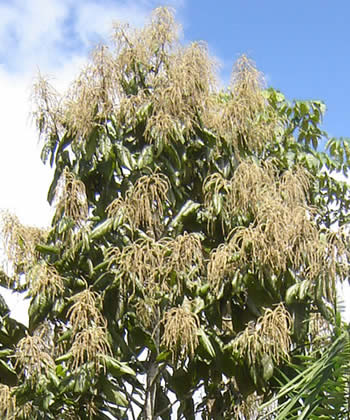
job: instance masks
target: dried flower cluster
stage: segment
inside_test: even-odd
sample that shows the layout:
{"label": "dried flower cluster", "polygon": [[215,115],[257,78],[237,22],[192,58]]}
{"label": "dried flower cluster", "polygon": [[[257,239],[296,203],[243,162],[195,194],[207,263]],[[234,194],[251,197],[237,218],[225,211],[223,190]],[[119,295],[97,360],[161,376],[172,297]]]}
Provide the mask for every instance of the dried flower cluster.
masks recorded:
{"label": "dried flower cluster", "polygon": [[114,220],[114,225],[117,226],[127,223],[132,227],[134,224],[134,211],[135,211],[128,198],[125,199],[121,197],[117,197],[111,202],[106,209],[107,216]]}
{"label": "dried flower cluster", "polygon": [[189,301],[184,301],[183,305],[178,307],[174,307],[165,313],[161,323],[165,329],[162,337],[161,344],[168,348],[172,353],[173,357],[173,361],[178,357],[185,358],[193,355],[198,343],[198,330],[200,327],[200,322],[198,316],[191,311],[191,305]]}
{"label": "dried flower cluster", "polygon": [[12,395],[13,389],[12,390],[9,386],[2,384],[0,384],[0,414],[3,419],[15,419],[16,411],[16,397]]}
{"label": "dried flower cluster", "polygon": [[277,116],[268,104],[263,93],[264,84],[262,75],[256,68],[253,62],[243,55],[236,62],[232,76],[232,81],[228,96],[221,101],[216,101],[217,107],[213,106],[208,122],[214,132],[217,132],[225,142],[230,142],[239,158],[241,149],[252,151],[259,151],[269,142],[273,140],[278,124]]}
{"label": "dried flower cluster", "polygon": [[[126,89],[122,93],[120,100],[120,118],[128,125],[134,117],[145,109],[148,113],[145,130],[145,134],[148,141],[153,142],[159,137],[170,140],[175,132],[188,132],[193,129],[193,125],[197,118],[196,112],[205,113],[210,95],[216,83],[214,73],[214,63],[209,57],[207,49],[204,44],[194,43],[184,49],[177,42],[177,28],[171,11],[159,8],[155,11],[150,25],[141,31],[134,31],[120,25],[116,25],[115,38],[118,53],[117,66],[119,73],[126,76],[124,84],[131,90],[134,80],[141,81],[143,88],[139,89],[132,95],[125,95]],[[152,102],[148,95],[152,93]]]}
{"label": "dried flower cluster", "polygon": [[39,72],[37,79],[33,85],[32,101],[36,104],[33,113],[33,117],[36,123],[38,131],[45,140],[49,138],[59,137],[62,131],[62,113],[59,94]]}
{"label": "dried flower cluster", "polygon": [[146,130],[146,136],[151,140],[156,139],[158,135],[167,138],[171,138],[173,134],[177,132],[186,134],[192,131],[195,126],[197,121],[197,117],[196,113],[205,114],[210,106],[211,94],[213,92],[215,84],[215,79],[213,71],[214,63],[209,57],[206,45],[202,43],[193,43],[186,48],[178,50],[173,60],[165,63],[168,67],[167,72],[159,75],[154,81],[154,100],[152,113],[147,123]]}
{"label": "dried flower cluster", "polygon": [[232,278],[239,269],[238,260],[235,254],[233,249],[228,245],[223,243],[219,245],[219,247],[211,251],[209,260],[207,268],[207,274],[209,283],[216,294],[218,294],[222,285],[224,284],[226,279]]}
{"label": "dried flower cluster", "polygon": [[295,269],[299,269],[301,265],[305,260],[305,256],[314,251],[310,248],[310,244],[315,242],[318,238],[318,232],[316,227],[310,219],[307,210],[302,207],[297,207],[290,209],[281,202],[271,202],[262,206],[256,219],[256,223],[247,227],[240,227],[233,230],[231,234],[230,242],[230,247],[239,253],[241,262],[250,265],[266,265],[272,268],[278,272],[286,270],[290,263]]}
{"label": "dried flower cluster", "polygon": [[96,301],[98,297],[96,293],[87,288],[72,297],[73,304],[68,311],[67,315],[72,326],[72,332],[74,336],[79,330],[88,328],[92,324],[96,325],[100,325],[104,323],[104,319],[97,306],[97,302]]}
{"label": "dried flower cluster", "polygon": [[107,337],[107,328],[106,321],[97,306],[97,300],[98,296],[88,288],[73,296],[73,304],[67,314],[72,330],[72,335],[73,343],[71,348],[72,358],[72,369],[76,369],[86,362],[93,362],[96,370],[104,366],[104,360],[103,356],[111,353],[111,349]]}
{"label": "dried flower cluster", "polygon": [[33,297],[41,293],[48,297],[52,299],[62,295],[64,291],[64,285],[63,280],[55,267],[48,265],[44,263],[39,263],[34,265],[28,273],[29,282],[30,286],[30,292]]}
{"label": "dried flower cluster", "polygon": [[278,177],[278,171],[275,165],[270,161],[264,161],[259,164],[253,160],[244,160],[238,166],[231,179],[227,180],[220,173],[215,173],[209,176],[204,182],[203,189],[205,196],[205,203],[208,209],[213,212],[214,198],[218,196],[222,196],[224,214],[231,217],[235,215],[247,213],[257,217],[261,207],[267,203],[276,202],[282,203],[291,208],[299,206],[304,206],[307,210],[311,210],[306,206],[307,198],[307,194],[310,184],[310,176],[303,168],[299,167],[285,172],[282,177]]}
{"label": "dried flower cluster", "polygon": [[164,205],[167,200],[167,194],[169,187],[169,183],[165,175],[161,174],[151,174],[153,175],[140,177],[128,192],[128,197],[127,199],[134,211],[134,217],[133,221],[134,225],[142,227],[155,233],[159,233],[162,229],[164,213]]}
{"label": "dried flower cluster", "polygon": [[101,45],[93,52],[91,61],[81,72],[79,76],[71,86],[67,94],[63,99],[64,119],[76,141],[86,138],[94,127],[100,122],[105,122],[112,111],[118,100],[116,89],[116,84],[118,80],[115,63],[113,58],[107,47]]}
{"label": "dried flower cluster", "polygon": [[169,272],[169,268],[166,263],[167,245],[167,240],[154,241],[152,238],[140,239],[125,247],[120,252],[119,248],[110,248],[107,252],[106,259],[109,260],[109,267],[113,266],[116,276],[119,280],[122,293],[126,296],[128,291],[133,290],[132,296],[138,286],[147,290],[147,295],[153,296],[158,291],[165,291],[169,290],[169,286],[165,280]]}
{"label": "dried flower cluster", "polygon": [[75,335],[73,344],[71,350],[73,356],[72,369],[75,370],[77,369],[86,362],[93,362],[97,372],[101,367],[104,367],[104,356],[111,353],[111,349],[106,334],[106,325],[102,326],[95,326],[90,326],[82,330]]}
{"label": "dried flower cluster", "polygon": [[335,302],[336,294],[336,280],[343,282],[349,273],[349,266],[350,254],[348,248],[348,233],[346,228],[341,228],[336,231],[327,231],[321,234],[319,240],[309,244],[313,251],[308,254],[308,264],[304,271],[305,278],[310,280],[310,284],[315,285],[314,279],[318,280],[317,285],[322,289],[321,293],[329,302]]}
{"label": "dried flower cluster", "polygon": [[63,172],[57,186],[55,195],[57,211],[64,213],[64,216],[71,219],[79,226],[88,218],[88,206],[85,187],[84,183],[76,178],[74,174],[66,167]]}
{"label": "dried flower cluster", "polygon": [[159,173],[155,173],[150,175],[145,175],[139,178],[133,186],[127,191],[126,198],[119,197],[114,200],[106,209],[108,216],[116,221],[116,225],[122,222],[128,222],[132,229],[143,228],[150,234],[157,237],[162,231],[164,224],[164,208],[167,201],[167,195],[169,187],[169,182],[165,175]]}
{"label": "dried flower cluster", "polygon": [[45,230],[34,227],[26,226],[20,223],[19,219],[15,216],[7,212],[2,212],[1,217],[1,235],[5,252],[7,259],[13,266],[15,273],[19,274],[29,269],[35,262],[37,257],[37,253],[35,248],[40,242],[44,242],[47,234]]}
{"label": "dried flower cluster", "polygon": [[50,349],[44,337],[40,334],[35,334],[31,336],[28,334],[18,342],[15,355],[16,357],[16,364],[22,366],[22,375],[28,380],[34,383],[38,378],[42,374],[46,375],[50,369],[55,369],[55,363],[50,354]]}
{"label": "dried flower cluster", "polygon": [[291,346],[291,334],[293,322],[291,316],[282,303],[280,303],[273,309],[266,309],[264,315],[259,318],[255,323],[249,323],[245,330],[236,337],[232,343],[233,351],[237,352],[248,361],[249,365],[253,366],[260,361],[263,356],[270,356],[277,364],[283,359],[288,359]]}
{"label": "dried flower cluster", "polygon": [[31,402],[28,402],[20,406],[17,405],[16,397],[14,393],[18,387],[10,387],[4,384],[0,384],[0,414],[1,418],[8,420],[15,420],[19,418],[27,420],[33,420],[37,418],[34,413],[33,407]]}
{"label": "dried flower cluster", "polygon": [[190,279],[191,278],[201,272],[204,268],[204,264],[202,246],[200,238],[198,234],[184,232],[184,234],[176,236],[176,238],[170,241],[168,245],[171,251],[171,253],[168,262],[170,267],[179,275],[183,275]]}
{"label": "dried flower cluster", "polygon": [[[177,294],[181,293],[182,289],[182,281],[185,279],[189,280],[197,275],[203,269],[204,265],[203,255],[201,243],[197,234],[186,234],[180,235],[174,239],[168,238],[164,238],[158,241],[151,238],[142,238],[123,248],[121,252],[119,248],[111,248],[107,251],[106,258],[109,262],[109,268],[113,267],[116,277],[119,281],[122,292],[126,295],[128,291],[133,290],[131,298],[138,287],[148,296],[154,296],[159,292],[166,292],[171,290]],[[170,283],[170,273],[176,272],[176,285]]]}

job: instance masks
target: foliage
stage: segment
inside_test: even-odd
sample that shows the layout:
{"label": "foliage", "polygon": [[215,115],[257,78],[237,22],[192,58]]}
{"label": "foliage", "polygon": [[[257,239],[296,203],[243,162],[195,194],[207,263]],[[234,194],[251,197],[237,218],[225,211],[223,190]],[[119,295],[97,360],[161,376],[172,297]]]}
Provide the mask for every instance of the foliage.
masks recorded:
{"label": "foliage", "polygon": [[274,418],[278,420],[287,419],[348,419],[350,414],[349,405],[349,376],[350,344],[348,331],[343,331],[331,340],[328,335],[321,346],[311,349],[303,355],[297,355],[294,363],[289,366],[291,370],[289,378],[284,374],[279,391],[275,397],[264,406],[270,406],[269,415],[261,418]]}
{"label": "foliage", "polygon": [[[4,383],[0,411],[3,417],[41,419],[108,419],[107,412],[117,418],[169,419],[178,401],[177,418],[256,419],[260,404],[277,394],[283,409],[289,388],[278,391],[281,380],[289,375],[304,381],[303,365],[320,354],[309,351],[319,334],[313,330],[315,316],[331,327],[337,325],[336,281],[348,279],[348,238],[346,226],[350,202],[347,184],[332,177],[333,171],[348,173],[349,141],[330,139],[324,152],[317,149],[327,136],[320,128],[324,105],[318,101],[287,101],[281,93],[264,87],[262,76],[245,55],[236,62],[230,86],[224,91],[216,87],[215,65],[203,43],[181,46],[171,11],[157,8],[146,28],[137,30],[116,24],[113,47],[100,46],[92,54],[91,61],[62,97],[41,77],[35,85],[35,120],[44,143],[41,157],[56,169],[47,198],[57,209],[48,233],[24,227],[8,215],[4,220],[3,235],[13,269],[5,283],[14,290],[25,291],[31,299],[28,330],[10,344],[3,363],[15,372],[15,383]],[[304,388],[290,388],[295,394]],[[291,374],[292,365],[300,373]],[[334,345],[324,357],[330,357]]]}

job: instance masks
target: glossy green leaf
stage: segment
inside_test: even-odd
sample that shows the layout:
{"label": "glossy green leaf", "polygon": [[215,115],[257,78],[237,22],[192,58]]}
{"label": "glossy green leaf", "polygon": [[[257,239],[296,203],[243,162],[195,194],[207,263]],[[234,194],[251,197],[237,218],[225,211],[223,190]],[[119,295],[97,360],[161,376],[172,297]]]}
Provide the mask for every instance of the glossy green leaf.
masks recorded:
{"label": "glossy green leaf", "polygon": [[121,362],[120,362],[112,357],[105,355],[103,357],[106,363],[107,368],[110,373],[115,376],[130,375],[135,376],[136,374],[134,370],[127,365],[127,363]]}
{"label": "glossy green leaf", "polygon": [[210,339],[203,329],[200,329],[198,333],[200,338],[200,341],[206,351],[210,357],[214,358],[216,354],[213,346],[210,340]]}

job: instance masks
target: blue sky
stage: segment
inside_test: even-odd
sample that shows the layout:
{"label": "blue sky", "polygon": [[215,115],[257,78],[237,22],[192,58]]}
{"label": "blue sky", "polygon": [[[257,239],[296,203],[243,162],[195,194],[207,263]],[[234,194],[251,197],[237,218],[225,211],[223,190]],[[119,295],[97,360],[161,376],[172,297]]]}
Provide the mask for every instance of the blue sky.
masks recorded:
{"label": "blue sky", "polygon": [[328,110],[324,122],[325,129],[333,136],[350,136],[350,109],[348,101],[350,97],[350,81],[349,77],[350,57],[350,29],[349,25],[350,9],[350,2],[343,0],[334,1],[322,0],[295,0],[291,2],[272,0],[236,0],[208,1],[192,0],[187,2],[182,12],[185,23],[185,35],[187,39],[205,39],[209,44],[210,48],[223,62],[222,74],[226,79],[232,65],[232,61],[241,53],[247,53],[256,63],[259,69],[265,74],[268,84],[282,91],[290,99],[319,99],[325,102]]}
{"label": "blue sky", "polygon": [[[64,89],[74,77],[84,62],[95,41],[108,38],[112,20],[128,21],[133,25],[142,26],[152,9],[163,4],[153,0],[0,0],[0,112],[1,132],[0,175],[1,185],[0,208],[7,208],[18,215],[25,224],[48,225],[52,212],[46,202],[46,194],[53,173],[39,162],[40,148],[35,130],[28,120],[30,89],[38,69],[51,76],[58,89]],[[184,42],[203,40],[207,42],[211,53],[221,64],[220,78],[225,84],[229,81],[232,65],[241,53],[245,53],[256,62],[257,66],[265,75],[268,85],[280,90],[290,99],[314,99],[323,100],[328,108],[323,127],[332,136],[350,136],[350,113],[348,103],[350,92],[349,68],[350,64],[349,0],[296,0],[289,2],[270,0],[169,0],[165,3],[176,9],[178,21],[183,25]]]}

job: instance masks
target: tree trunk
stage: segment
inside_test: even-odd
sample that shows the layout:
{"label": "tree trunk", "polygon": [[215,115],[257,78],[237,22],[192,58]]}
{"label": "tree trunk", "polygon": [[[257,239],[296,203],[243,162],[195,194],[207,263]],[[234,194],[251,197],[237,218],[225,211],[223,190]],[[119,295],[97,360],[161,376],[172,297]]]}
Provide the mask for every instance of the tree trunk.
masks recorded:
{"label": "tree trunk", "polygon": [[150,366],[147,373],[146,393],[145,410],[145,420],[155,420],[155,403],[156,391],[158,368],[157,363],[151,362]]}
{"label": "tree trunk", "polygon": [[156,420],[155,411],[155,404],[157,385],[157,378],[159,371],[159,367],[156,361],[157,356],[159,352],[160,340],[160,324],[159,326],[160,318],[160,311],[157,307],[154,335],[153,334],[156,349],[156,353],[149,353],[149,367],[147,371],[146,386],[145,411],[145,420]]}

